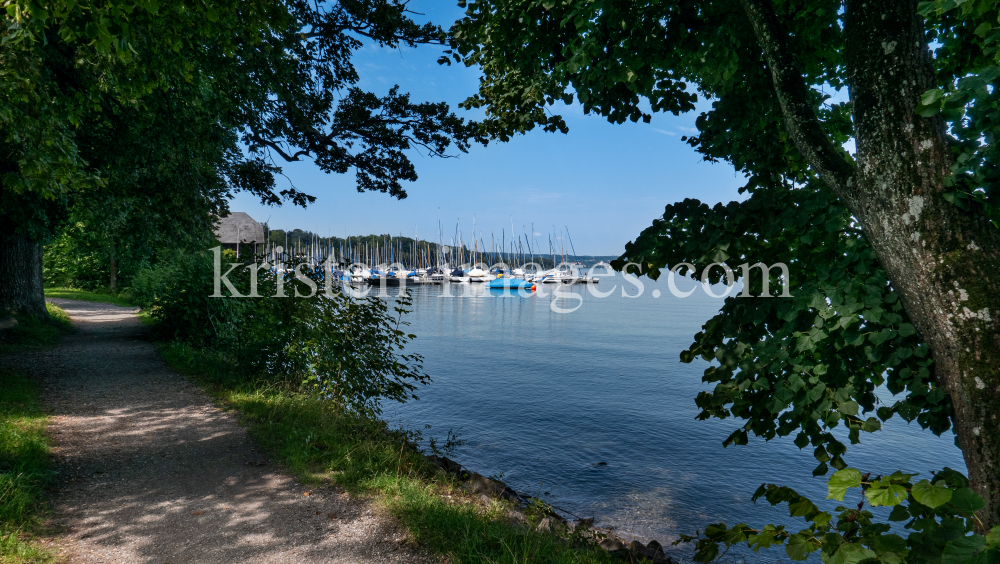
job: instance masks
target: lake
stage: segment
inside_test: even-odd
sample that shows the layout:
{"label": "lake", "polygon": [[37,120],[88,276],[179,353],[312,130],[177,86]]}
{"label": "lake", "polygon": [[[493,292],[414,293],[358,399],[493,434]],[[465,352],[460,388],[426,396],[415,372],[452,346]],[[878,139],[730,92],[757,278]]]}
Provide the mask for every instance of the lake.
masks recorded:
{"label": "lake", "polygon": [[[596,298],[582,285],[560,287],[563,297],[554,297],[551,284],[530,297],[492,295],[479,285],[427,286],[413,289],[412,332],[419,336],[408,350],[422,354],[433,383],[419,390],[420,401],[386,406],[386,419],[418,430],[443,441],[450,429],[466,441],[451,456],[472,471],[499,477],[517,491],[535,495],[578,516],[595,517],[598,525],[613,526],[619,535],[669,544],[680,533],[693,533],[711,523],[788,524],[797,531],[803,522],[788,519],[786,507],[750,502],[754,490],[766,482],[792,486],[818,503],[826,496],[826,478],[810,477],[816,463],[810,449],[801,451],[786,437],[723,449],[722,442],[740,422],[732,420],[696,421],[695,394],[710,388],[699,379],[708,364],[700,359],[685,365],[677,357],[722,303],[698,288],[689,298],[674,297],[666,282],[642,278],[643,293],[619,276],[603,279],[596,289],[604,293],[617,286],[611,296]],[[848,446],[847,464],[876,474],[902,469],[930,477],[930,471],[948,466],[965,472],[965,465],[949,431],[942,438],[893,417],[879,433],[862,435],[862,444]],[[782,546],[747,558],[754,561],[787,560]],[[667,549],[687,560],[688,549]],[[694,287],[689,280],[678,281],[681,291]],[[631,296],[622,297],[622,286]]]}

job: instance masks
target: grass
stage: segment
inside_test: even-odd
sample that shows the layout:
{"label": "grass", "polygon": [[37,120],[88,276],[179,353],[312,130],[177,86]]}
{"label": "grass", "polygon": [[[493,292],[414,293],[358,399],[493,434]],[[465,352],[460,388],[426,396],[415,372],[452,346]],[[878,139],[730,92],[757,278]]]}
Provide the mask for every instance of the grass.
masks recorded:
{"label": "grass", "polygon": [[55,287],[53,288],[46,288],[44,292],[46,297],[51,298],[58,298],[91,302],[110,303],[118,306],[129,307],[137,305],[128,293],[114,294],[107,294],[65,287]]}
{"label": "grass", "polygon": [[[110,294],[89,291],[66,287],[45,288],[45,296],[51,298],[55,298],[102,303],[110,303],[114,305],[125,307],[134,307],[138,306],[132,295],[128,293]],[[151,325],[155,324],[148,311],[144,309],[138,313],[138,317],[141,323],[145,325]]]}
{"label": "grass", "polygon": [[44,512],[44,488],[51,478],[49,466],[48,441],[45,432],[47,420],[40,407],[37,388],[33,381],[16,372],[0,367],[0,562],[21,564],[51,562],[54,558],[51,553],[38,547],[31,540],[40,529]]}
{"label": "grass", "polygon": [[407,447],[409,436],[404,432],[391,430],[384,422],[341,412],[296,390],[293,385],[241,377],[235,364],[217,352],[201,351],[177,342],[160,346],[165,361],[179,371],[193,376],[225,405],[241,414],[259,445],[285,463],[292,473],[307,483],[333,482],[352,493],[370,496],[401,521],[409,539],[447,557],[454,563],[482,564],[567,563],[593,564],[621,562],[596,547],[574,547],[555,535],[516,525],[507,516],[509,509],[505,502],[494,501],[488,505],[459,491],[452,477],[440,472],[422,456]]}
{"label": "grass", "polygon": [[69,318],[65,311],[51,303],[45,303],[49,314],[48,319],[31,316],[16,316],[18,323],[14,328],[0,333],[0,355],[8,353],[43,349],[55,345],[61,335],[71,330],[72,326]]}

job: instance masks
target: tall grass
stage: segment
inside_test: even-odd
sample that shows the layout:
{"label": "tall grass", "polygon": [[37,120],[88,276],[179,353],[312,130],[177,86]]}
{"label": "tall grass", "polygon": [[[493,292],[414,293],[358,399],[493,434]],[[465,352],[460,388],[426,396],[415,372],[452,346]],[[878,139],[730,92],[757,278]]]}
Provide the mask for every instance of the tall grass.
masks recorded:
{"label": "tall grass", "polygon": [[51,554],[30,542],[33,535],[39,530],[44,512],[44,489],[52,475],[49,467],[48,442],[45,433],[47,419],[40,409],[37,389],[33,381],[11,370],[0,368],[0,561],[13,563],[46,562],[53,560]]}
{"label": "tall grass", "polygon": [[309,395],[295,383],[251,378],[238,374],[235,364],[216,352],[196,350],[188,345],[177,342],[161,346],[162,357],[175,369],[194,376],[225,405],[241,414],[259,445],[282,462],[301,480],[315,483],[331,481],[350,492],[370,496],[399,520],[409,539],[450,558],[453,563],[487,564],[564,563],[605,563],[620,562],[598,548],[575,547],[556,536],[513,521],[506,502],[493,501],[487,504],[460,491],[452,478],[438,470],[411,447],[412,434],[389,428],[385,422],[340,410]]}

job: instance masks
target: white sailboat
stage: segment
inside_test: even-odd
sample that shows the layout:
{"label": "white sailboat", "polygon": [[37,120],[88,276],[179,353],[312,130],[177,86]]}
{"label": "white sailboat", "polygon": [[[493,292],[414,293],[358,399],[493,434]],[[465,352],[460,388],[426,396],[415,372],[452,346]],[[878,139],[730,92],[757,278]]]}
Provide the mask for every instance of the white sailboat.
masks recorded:
{"label": "white sailboat", "polygon": [[469,282],[478,283],[482,283],[489,282],[493,278],[487,270],[483,268],[481,264],[476,264],[468,273]]}

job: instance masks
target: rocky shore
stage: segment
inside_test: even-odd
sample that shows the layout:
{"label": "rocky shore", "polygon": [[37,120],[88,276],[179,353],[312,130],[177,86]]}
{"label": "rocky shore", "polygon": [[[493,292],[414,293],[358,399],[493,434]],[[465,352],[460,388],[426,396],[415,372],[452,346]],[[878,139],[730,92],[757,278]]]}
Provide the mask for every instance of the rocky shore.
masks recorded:
{"label": "rocky shore", "polygon": [[654,539],[645,544],[635,540],[629,542],[615,535],[611,530],[595,527],[593,518],[568,519],[559,514],[556,509],[539,499],[521,495],[502,482],[468,470],[458,463],[446,457],[428,454],[426,458],[440,469],[462,483],[462,489],[471,494],[481,496],[486,500],[499,500],[508,503],[508,517],[518,526],[534,528],[561,536],[568,542],[583,545],[595,545],[627,562],[641,562],[650,561],[655,564],[675,562],[666,555],[662,545]]}

